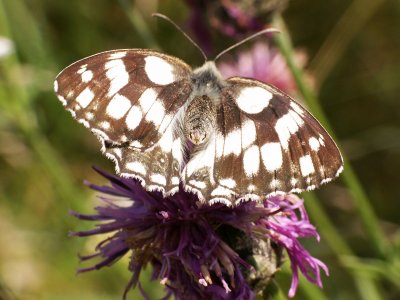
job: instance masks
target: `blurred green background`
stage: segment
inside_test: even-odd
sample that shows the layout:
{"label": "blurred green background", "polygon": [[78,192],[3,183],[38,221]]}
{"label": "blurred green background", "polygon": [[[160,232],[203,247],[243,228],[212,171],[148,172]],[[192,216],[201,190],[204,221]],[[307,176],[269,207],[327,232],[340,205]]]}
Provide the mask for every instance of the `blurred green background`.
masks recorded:
{"label": "blurred green background", "polygon": [[[69,238],[68,231],[89,228],[91,224],[79,222],[67,214],[71,210],[89,213],[97,202],[94,194],[82,184],[84,179],[99,183],[103,181],[91,170],[92,164],[113,171],[113,165],[100,154],[98,140],[66,113],[52,91],[53,80],[58,72],[70,63],[97,52],[118,48],[157,47],[194,65],[201,63],[200,55],[171,25],[150,18],[150,13],[157,11],[166,14],[187,30],[189,8],[181,1],[165,0],[161,1],[41,0],[0,0],[0,35],[12,41],[15,50],[0,59],[0,299],[120,299],[129,276],[126,259],[111,268],[76,276],[75,272],[79,265],[77,252],[89,254],[98,240]],[[322,237],[321,242],[303,241],[311,253],[327,263],[331,271],[330,277],[323,277],[324,287],[322,291],[302,281],[296,299],[400,299],[400,257],[399,248],[400,202],[398,198],[400,173],[400,2],[380,0],[328,0],[322,1],[293,0],[282,16],[288,31],[281,27],[284,37],[289,34],[294,47],[307,54],[306,71],[314,80],[304,83],[300,74],[299,82],[303,89],[299,94],[323,122],[330,125],[347,160],[346,172],[341,178],[313,193],[304,193],[306,205]],[[163,293],[158,283],[148,283],[148,274],[143,275],[144,286],[154,300]],[[290,272],[284,271],[276,276],[282,291],[280,297],[285,298],[290,280]],[[224,38],[214,48],[221,50],[234,41]],[[128,299],[140,299],[138,291],[132,291]],[[325,122],[319,108],[327,115]]]}

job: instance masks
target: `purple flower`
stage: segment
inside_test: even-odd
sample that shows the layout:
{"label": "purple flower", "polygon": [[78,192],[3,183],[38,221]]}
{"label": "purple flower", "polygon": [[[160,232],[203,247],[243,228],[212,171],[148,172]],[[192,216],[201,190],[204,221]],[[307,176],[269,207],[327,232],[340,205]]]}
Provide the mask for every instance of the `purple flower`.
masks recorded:
{"label": "purple flower", "polygon": [[187,5],[191,8],[191,15],[189,20],[189,24],[193,32],[200,44],[208,54],[211,48],[210,43],[211,37],[210,26],[219,31],[223,34],[232,37],[242,38],[247,35],[257,32],[266,27],[271,21],[274,15],[283,11],[287,4],[288,0],[267,0],[263,1],[251,0],[226,0],[220,1],[198,0],[186,0]]}
{"label": "purple flower", "polygon": [[[180,191],[172,196],[164,198],[157,192],[148,192],[135,180],[122,178],[97,170],[102,175],[110,181],[111,186],[100,186],[88,184],[91,188],[109,196],[99,198],[107,205],[97,207],[95,215],[72,214],[80,219],[98,222],[96,229],[72,233],[75,236],[88,236],[106,233],[114,234],[98,244],[93,255],[80,257],[83,261],[98,257],[101,261],[90,267],[81,269],[80,272],[90,271],[111,265],[126,254],[130,255],[129,269],[132,273],[132,277],[125,290],[124,299],[131,288],[138,286],[142,290],[139,281],[139,272],[149,264],[153,267],[152,277],[166,287],[166,299],[173,295],[178,299],[230,299],[254,299],[256,294],[262,291],[281,263],[281,250],[285,249],[290,259],[293,275],[289,296],[294,296],[298,284],[299,270],[310,281],[321,286],[320,267],[328,274],[327,267],[320,261],[312,257],[299,243],[298,238],[313,236],[318,237],[315,227],[310,224],[301,200],[293,195],[269,197],[264,203],[246,202],[234,207],[229,207],[219,203],[212,205],[200,203],[195,195]],[[117,205],[116,196],[129,201],[129,205]]]}
{"label": "purple flower", "polygon": [[296,90],[296,83],[290,71],[287,66],[285,58],[280,53],[278,49],[269,46],[265,43],[261,42],[257,42],[250,50],[243,51],[239,53],[237,59],[229,61],[222,62],[218,64],[218,67],[224,77],[238,76],[256,79],[272,85],[290,94]]}

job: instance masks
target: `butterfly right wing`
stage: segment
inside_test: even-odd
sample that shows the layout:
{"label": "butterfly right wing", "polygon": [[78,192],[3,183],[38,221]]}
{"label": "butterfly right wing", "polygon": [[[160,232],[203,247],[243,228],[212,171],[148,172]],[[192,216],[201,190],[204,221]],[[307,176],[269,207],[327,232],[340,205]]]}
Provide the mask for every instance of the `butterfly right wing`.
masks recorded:
{"label": "butterfly right wing", "polygon": [[138,178],[148,190],[158,190],[165,192],[176,190],[179,184],[179,171],[183,162],[182,147],[180,138],[174,134],[175,126],[180,115],[182,108],[192,92],[192,86],[190,80],[191,68],[179,59],[152,50],[130,49],[128,50],[116,50],[100,53],[81,60],[64,69],[57,77],[54,84],[54,88],[61,102],[77,121],[85,125],[99,138],[103,145],[103,152],[115,162],[117,173],[123,176]]}
{"label": "butterfly right wing", "polygon": [[206,145],[198,149],[190,158],[183,171],[184,177],[184,186],[186,190],[197,194],[202,201],[211,203],[220,202],[230,205],[238,204],[243,200],[261,200],[278,193],[296,193],[313,189],[336,178],[343,169],[343,161],[339,150],[327,132],[313,116],[291,98],[273,87],[259,81],[235,77],[227,80],[227,84],[221,92],[221,103],[217,109],[217,122],[215,130]]}

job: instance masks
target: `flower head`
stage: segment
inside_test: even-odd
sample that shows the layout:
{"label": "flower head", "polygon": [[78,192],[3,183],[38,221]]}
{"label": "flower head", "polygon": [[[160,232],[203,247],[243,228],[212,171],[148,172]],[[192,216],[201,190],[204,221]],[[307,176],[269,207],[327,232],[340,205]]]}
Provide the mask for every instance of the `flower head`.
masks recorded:
{"label": "flower head", "polygon": [[296,89],[296,83],[290,71],[287,66],[285,59],[280,53],[278,49],[274,48],[263,42],[258,42],[249,50],[243,51],[239,53],[237,59],[231,61],[219,62],[218,67],[223,76],[227,77],[238,76],[256,79],[272,85],[288,93],[293,93]]}
{"label": "flower head", "polygon": [[282,12],[287,5],[288,0],[267,0],[263,1],[247,0],[224,0],[218,1],[196,0],[186,0],[187,5],[191,8],[191,15],[189,20],[189,24],[195,36],[205,51],[209,54],[211,47],[210,41],[211,39],[210,26],[223,34],[231,37],[235,37],[240,39],[246,36],[261,30],[269,24],[275,14]]}
{"label": "flower head", "polygon": [[72,234],[76,236],[87,236],[105,233],[114,234],[97,245],[95,255],[85,256],[81,260],[89,260],[99,256],[101,261],[91,267],[79,270],[83,272],[98,269],[112,264],[126,254],[130,255],[129,269],[133,274],[124,294],[124,300],[129,289],[139,284],[139,274],[144,267],[149,264],[153,267],[153,278],[165,286],[167,293],[166,298],[173,294],[177,299],[254,299],[255,295],[263,288],[258,285],[260,278],[266,282],[272,277],[280,264],[280,254],[282,249],[286,249],[292,265],[293,277],[289,295],[294,296],[298,283],[298,269],[310,280],[321,287],[320,267],[327,273],[327,267],[320,261],[312,257],[298,242],[299,237],[318,236],[314,227],[310,224],[301,200],[294,195],[271,197],[262,204],[254,202],[246,202],[234,207],[228,207],[219,203],[212,205],[200,203],[195,195],[180,191],[172,196],[164,198],[157,192],[148,192],[135,180],[122,178],[97,170],[111,182],[111,186],[100,186],[89,184],[90,187],[107,195],[122,197],[129,201],[129,205],[120,206],[108,197],[100,197],[107,204],[96,208],[98,214],[92,215],[72,214],[81,219],[100,222],[95,229]]}

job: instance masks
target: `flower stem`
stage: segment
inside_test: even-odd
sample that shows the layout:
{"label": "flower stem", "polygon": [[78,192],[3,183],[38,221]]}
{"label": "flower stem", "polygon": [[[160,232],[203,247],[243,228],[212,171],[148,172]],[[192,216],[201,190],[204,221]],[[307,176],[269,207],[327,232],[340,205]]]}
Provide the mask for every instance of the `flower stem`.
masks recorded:
{"label": "flower stem", "polygon": [[[343,181],[345,182],[354,201],[365,229],[368,235],[376,255],[382,258],[385,256],[386,242],[377,218],[371,206],[368,198],[362,187],[351,166],[345,159],[345,167],[342,176]],[[305,102],[311,111],[330,133],[333,132],[325,114],[316,97],[306,83],[302,73],[293,60],[294,54],[293,48],[291,44],[290,38],[286,31],[284,22],[281,18],[277,18],[275,23],[277,27],[282,29],[282,31],[276,38],[277,43],[281,51],[285,58],[298,86],[299,90],[303,97]]]}
{"label": "flower stem", "polygon": [[[74,187],[73,180],[68,174],[65,164],[55,151],[47,139],[41,131],[37,117],[34,112],[32,99],[35,92],[35,88],[30,89],[21,83],[19,77],[23,76],[22,72],[16,73],[21,65],[16,54],[14,53],[2,61],[1,67],[4,72],[4,85],[0,87],[0,93],[6,97],[0,97],[0,107],[6,120],[10,123],[10,127],[15,128],[32,151],[36,157],[35,161],[44,169],[45,173],[49,175],[57,189],[57,196],[64,201],[60,203],[68,203],[73,199],[79,200],[83,197],[83,193],[78,191]],[[14,41],[17,40],[12,34],[9,17],[17,12],[24,15],[26,22],[30,21],[32,25],[30,29],[32,31],[26,36],[34,36],[40,39],[40,32],[30,17],[25,7],[18,1],[7,3],[0,0],[0,23],[1,33]],[[37,57],[42,56],[38,53]]]}
{"label": "flower stem", "polygon": [[136,31],[139,35],[144,43],[146,47],[154,49],[160,49],[160,48],[153,35],[149,29],[143,17],[139,11],[135,6],[134,2],[130,1],[122,0],[118,0],[119,4],[123,9],[131,22]]}
{"label": "flower stem", "polygon": [[319,84],[322,84],[325,80],[334,66],[338,63],[345,52],[346,49],[355,36],[366,23],[377,9],[386,1],[382,0],[356,0],[351,2],[342,16],[338,21],[313,59],[309,64],[309,68],[318,80]]}
{"label": "flower stem", "polygon": [[[382,232],[377,218],[364,191],[351,166],[345,159],[345,167],[341,177],[347,186],[358,211],[366,232],[368,235],[376,255],[381,258],[385,256],[386,241]],[[300,69],[297,67],[294,61],[294,51],[292,46],[290,37],[287,32],[283,19],[279,17],[275,21],[275,26],[283,31],[276,38],[277,44],[285,58],[290,69],[297,84],[298,88],[310,110],[320,121],[329,132],[333,132],[325,115],[322,108],[318,102],[316,97],[307,84]],[[318,224],[321,225],[320,230],[326,241],[339,259],[344,255],[352,252],[350,248],[341,236],[337,234],[334,226],[324,211],[313,193],[308,193],[305,197],[309,211],[313,218],[318,220]],[[381,299],[378,289],[373,278],[366,276],[362,276],[352,273],[356,285],[359,293],[362,299],[373,299],[368,296],[373,296],[374,300]],[[368,286],[370,290],[367,296],[362,286]]]}

